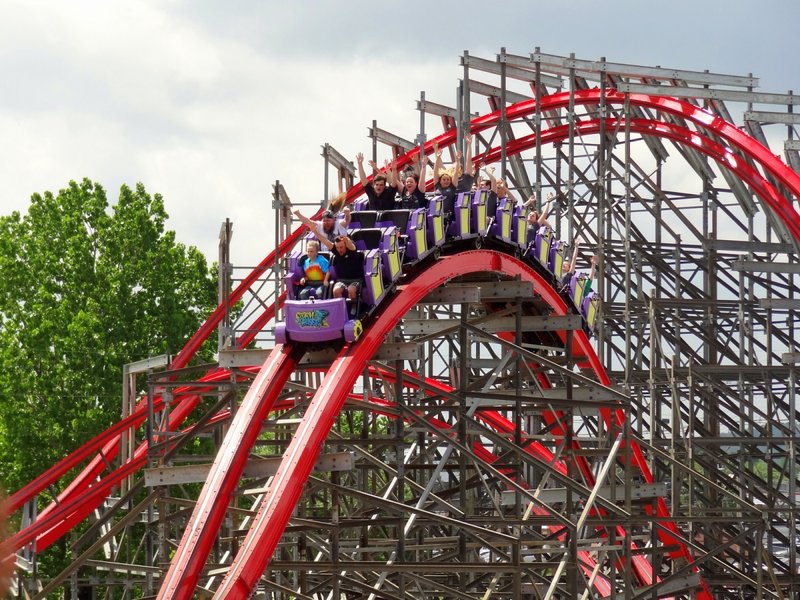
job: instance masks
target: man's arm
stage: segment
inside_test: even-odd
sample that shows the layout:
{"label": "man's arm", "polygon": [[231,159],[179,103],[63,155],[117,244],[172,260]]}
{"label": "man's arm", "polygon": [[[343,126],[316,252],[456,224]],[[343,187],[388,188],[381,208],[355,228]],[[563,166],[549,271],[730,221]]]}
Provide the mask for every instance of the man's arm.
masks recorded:
{"label": "man's arm", "polygon": [[439,183],[440,173],[443,167],[442,158],[441,159],[442,152],[439,148],[438,143],[435,139],[433,142],[433,148],[435,156],[435,159],[433,175],[433,182],[435,187]]}
{"label": "man's arm", "polygon": [[551,210],[555,203],[555,196],[553,192],[550,192],[547,197],[547,202],[544,207],[538,221],[540,225],[549,224],[547,220]]}
{"label": "man's arm", "polygon": [[[321,244],[325,245],[328,250],[332,249],[333,245],[321,231],[320,224],[311,220],[304,216],[297,210],[293,212],[298,218],[315,236],[319,240]],[[347,212],[349,217],[349,208]]]}
{"label": "man's arm", "polygon": [[570,272],[575,273],[576,271],[576,262],[578,254],[581,241],[581,237],[576,237],[574,241],[574,247],[573,252],[570,263]]}
{"label": "man's arm", "polygon": [[318,239],[322,245],[323,245],[329,250],[333,249],[334,244],[329,240],[326,235],[321,234],[318,229],[314,230],[315,235]]}
{"label": "man's arm", "polygon": [[364,157],[363,153],[359,152],[356,157],[359,175],[360,182],[364,188],[367,184],[367,178],[364,169],[363,165]]}
{"label": "man's arm", "polygon": [[399,176],[398,176],[396,160],[391,161],[387,160],[384,163],[385,169],[384,169],[387,180],[387,187],[394,188],[399,192],[402,193],[403,188],[403,184],[399,182]]}
{"label": "man's arm", "polygon": [[307,228],[313,231],[316,229],[316,224],[310,219],[301,214],[299,210],[294,210],[293,213]]}
{"label": "man's arm", "polygon": [[472,158],[473,156],[473,148],[472,146],[473,136],[471,133],[467,133],[465,137],[466,147],[466,154],[464,160],[464,173],[474,178],[475,170]]}
{"label": "man's arm", "polygon": [[497,181],[494,175],[495,167],[491,166],[487,167],[484,163],[481,163],[482,170],[486,173],[487,177],[490,181],[490,188],[492,192],[497,193]]}
{"label": "man's arm", "polygon": [[343,239],[348,250],[354,251],[357,249],[354,243],[349,237],[350,236],[343,236]]}

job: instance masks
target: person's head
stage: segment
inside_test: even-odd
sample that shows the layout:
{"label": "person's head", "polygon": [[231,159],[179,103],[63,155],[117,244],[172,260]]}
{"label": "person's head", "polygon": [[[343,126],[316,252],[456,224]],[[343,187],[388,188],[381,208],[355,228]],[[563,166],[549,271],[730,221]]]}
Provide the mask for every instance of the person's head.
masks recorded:
{"label": "person's head", "polygon": [[327,210],[322,213],[322,226],[325,231],[331,231],[335,224],[335,220],[334,215],[331,211]]}
{"label": "person's head", "polygon": [[450,187],[453,183],[453,179],[452,174],[449,170],[445,170],[440,173],[439,180],[439,184],[444,188]]}
{"label": "person's head", "polygon": [[504,178],[499,178],[496,182],[496,192],[498,197],[501,198],[507,196],[508,190],[506,182]]}
{"label": "person's head", "polygon": [[478,188],[482,190],[490,190],[491,188],[491,179],[481,178],[478,183]]}
{"label": "person's head", "polygon": [[410,194],[414,192],[418,188],[419,180],[419,176],[415,174],[410,173],[405,176],[404,183],[406,192]]}
{"label": "person's head", "polygon": [[528,215],[527,219],[529,224],[535,224],[538,220],[540,216],[539,212],[535,210],[531,210],[528,214]]}
{"label": "person's head", "polygon": [[338,254],[343,254],[346,252],[347,248],[344,236],[337,236],[334,240],[334,248]]}
{"label": "person's head", "polygon": [[381,194],[385,190],[387,181],[385,174],[378,174],[373,177],[372,184],[374,190],[377,194]]}
{"label": "person's head", "polygon": [[315,240],[309,240],[306,247],[306,254],[311,258],[315,258],[320,250],[320,245],[319,241]]}

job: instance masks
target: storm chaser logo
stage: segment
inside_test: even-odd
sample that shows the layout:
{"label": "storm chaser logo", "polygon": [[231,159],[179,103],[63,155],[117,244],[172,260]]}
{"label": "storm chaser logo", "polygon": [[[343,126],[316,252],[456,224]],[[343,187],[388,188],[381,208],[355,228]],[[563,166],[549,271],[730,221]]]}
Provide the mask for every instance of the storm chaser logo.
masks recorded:
{"label": "storm chaser logo", "polygon": [[329,315],[329,311],[320,309],[313,309],[315,310],[298,311],[295,315],[295,323],[301,328],[308,328],[321,329],[329,327],[327,319]]}

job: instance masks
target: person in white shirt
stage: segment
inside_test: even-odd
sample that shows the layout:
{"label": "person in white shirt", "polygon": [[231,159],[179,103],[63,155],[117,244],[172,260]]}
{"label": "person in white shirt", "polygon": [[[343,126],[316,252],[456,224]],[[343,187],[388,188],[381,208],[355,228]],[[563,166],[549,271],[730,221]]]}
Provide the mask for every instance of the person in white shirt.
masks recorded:
{"label": "person in white shirt", "polygon": [[323,237],[332,242],[339,236],[347,236],[347,224],[349,223],[350,211],[349,207],[344,207],[343,212],[344,216],[340,220],[336,221],[336,216],[332,211],[328,210],[324,211],[321,216],[321,222],[313,221],[301,214],[299,210],[295,210],[293,213],[305,226],[319,237]]}

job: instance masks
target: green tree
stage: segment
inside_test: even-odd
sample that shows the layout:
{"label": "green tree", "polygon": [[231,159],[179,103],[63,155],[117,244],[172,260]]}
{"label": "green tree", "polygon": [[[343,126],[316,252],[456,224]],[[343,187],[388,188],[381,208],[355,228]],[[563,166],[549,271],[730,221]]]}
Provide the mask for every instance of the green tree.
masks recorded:
{"label": "green tree", "polygon": [[161,196],[148,194],[140,183],[133,189],[122,186],[117,204],[110,208],[103,187],[86,179],[58,192],[34,195],[27,213],[0,217],[0,480],[9,490],[17,489],[120,417],[122,364],[180,349],[215,303],[216,280],[200,251],[176,242],[174,232],[164,229],[168,217]]}

